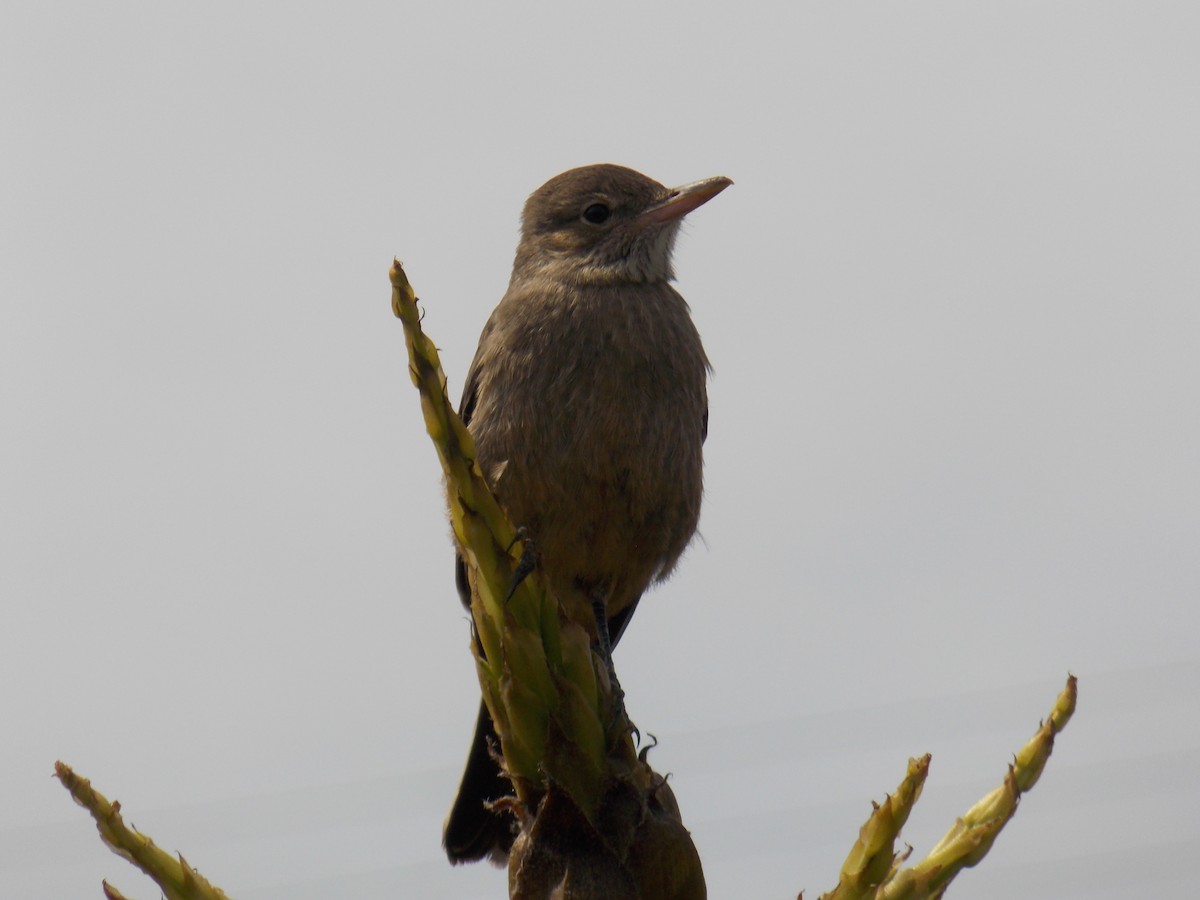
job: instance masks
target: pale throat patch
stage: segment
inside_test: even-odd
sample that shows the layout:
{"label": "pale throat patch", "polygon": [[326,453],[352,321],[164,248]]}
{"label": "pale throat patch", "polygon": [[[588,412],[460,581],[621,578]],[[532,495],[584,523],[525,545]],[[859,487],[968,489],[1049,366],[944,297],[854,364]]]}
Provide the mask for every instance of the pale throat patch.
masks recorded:
{"label": "pale throat patch", "polygon": [[610,258],[603,259],[589,258],[587,264],[588,271],[602,281],[625,281],[637,283],[667,282],[675,279],[670,257],[679,227],[679,222],[672,222],[662,226],[649,228],[637,235],[625,254],[614,260]]}

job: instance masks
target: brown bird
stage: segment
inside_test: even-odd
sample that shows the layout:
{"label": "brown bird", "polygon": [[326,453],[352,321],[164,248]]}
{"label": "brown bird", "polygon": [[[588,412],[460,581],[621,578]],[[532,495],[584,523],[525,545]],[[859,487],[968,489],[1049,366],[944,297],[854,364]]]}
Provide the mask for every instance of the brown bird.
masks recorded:
{"label": "brown bird", "polygon": [[[702,496],[702,447],[707,431],[707,358],[683,297],[672,286],[671,252],[682,218],[732,183],[719,176],[672,190],[628,168],[605,164],[572,169],[551,179],[528,198],[509,288],[484,328],[466,382],[460,412],[475,439],[478,463],[513,523],[524,528],[536,550],[538,565],[570,618],[588,628],[604,654],[611,653],[646,587],[670,574],[697,528]],[[497,740],[487,709],[481,704],[473,743],[457,797],[444,826],[443,843],[451,863],[506,858],[514,837],[512,817],[488,810],[484,803],[512,793],[488,749]],[[461,600],[469,609],[470,595],[461,554],[456,562],[456,579]]]}

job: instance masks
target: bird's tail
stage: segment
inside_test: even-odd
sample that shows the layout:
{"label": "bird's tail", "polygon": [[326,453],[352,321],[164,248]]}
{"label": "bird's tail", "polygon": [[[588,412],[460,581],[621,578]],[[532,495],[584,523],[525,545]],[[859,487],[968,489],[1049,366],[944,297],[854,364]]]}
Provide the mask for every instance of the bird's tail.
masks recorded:
{"label": "bird's tail", "polygon": [[474,737],[458,792],[443,827],[443,845],[450,861],[456,864],[476,861],[486,857],[496,865],[505,865],[515,836],[516,823],[512,815],[487,808],[485,803],[513,794],[511,784],[501,773],[490,747],[499,745],[498,738],[486,707],[481,700]]}

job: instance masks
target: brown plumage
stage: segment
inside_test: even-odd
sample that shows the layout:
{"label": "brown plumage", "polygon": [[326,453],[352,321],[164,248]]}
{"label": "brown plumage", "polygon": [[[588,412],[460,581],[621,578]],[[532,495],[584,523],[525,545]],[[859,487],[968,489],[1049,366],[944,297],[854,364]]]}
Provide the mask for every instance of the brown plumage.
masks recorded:
{"label": "brown plumage", "polygon": [[[613,644],[617,641],[645,588],[670,573],[697,529],[702,493],[702,445],[707,431],[707,359],[683,298],[672,287],[671,251],[682,216],[728,187],[729,179],[717,178],[672,190],[632,170],[614,165],[593,165],[564,172],[537,189],[524,208],[521,237],[508,290],[486,324],[467,381],[460,410],[475,439],[479,465],[514,523],[527,529],[543,571],[568,616],[598,636],[592,608],[602,602]],[[444,827],[443,844],[452,863],[488,857],[502,863],[512,842],[512,821],[484,808],[484,802],[512,792],[486,749],[495,738],[487,710],[481,706],[474,742],[457,798]],[[460,595],[467,606],[470,600],[460,557],[457,571]]]}

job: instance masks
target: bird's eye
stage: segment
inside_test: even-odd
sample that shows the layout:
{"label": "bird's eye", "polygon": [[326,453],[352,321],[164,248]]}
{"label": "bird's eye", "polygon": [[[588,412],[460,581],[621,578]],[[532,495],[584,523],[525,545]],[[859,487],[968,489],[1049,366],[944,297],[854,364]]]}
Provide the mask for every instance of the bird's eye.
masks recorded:
{"label": "bird's eye", "polygon": [[611,213],[609,207],[601,203],[595,203],[588,206],[584,211],[582,215],[584,220],[593,225],[599,225],[607,221]]}

